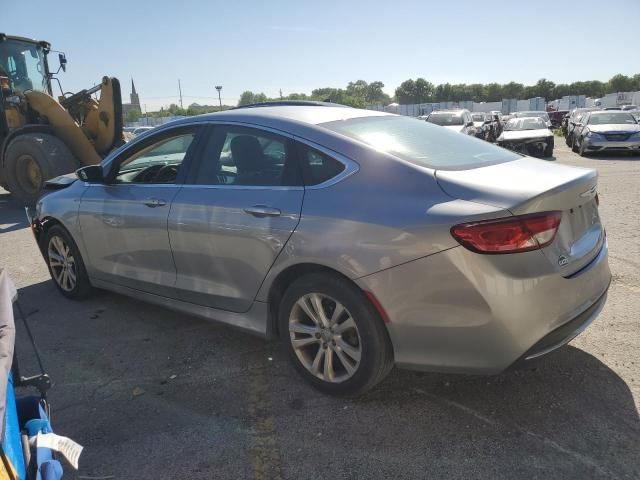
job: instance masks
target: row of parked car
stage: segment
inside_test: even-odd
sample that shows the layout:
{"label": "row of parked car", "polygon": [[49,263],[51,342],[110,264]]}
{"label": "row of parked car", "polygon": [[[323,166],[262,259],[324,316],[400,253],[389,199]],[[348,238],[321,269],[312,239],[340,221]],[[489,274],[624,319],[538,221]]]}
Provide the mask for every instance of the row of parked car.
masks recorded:
{"label": "row of parked car", "polygon": [[458,132],[476,137],[499,145],[508,149],[529,155],[540,157],[552,157],[554,147],[554,136],[552,130],[552,122],[546,111],[525,111],[503,116],[500,111],[482,112],[470,112],[462,108],[461,110],[446,110],[436,111],[418,118]]}
{"label": "row of parked car", "polygon": [[567,115],[562,125],[562,131],[567,145],[582,156],[590,152],[607,151],[627,152],[633,155],[640,154],[640,110],[633,106],[608,108],[603,110],[596,108],[581,108],[575,109]]}

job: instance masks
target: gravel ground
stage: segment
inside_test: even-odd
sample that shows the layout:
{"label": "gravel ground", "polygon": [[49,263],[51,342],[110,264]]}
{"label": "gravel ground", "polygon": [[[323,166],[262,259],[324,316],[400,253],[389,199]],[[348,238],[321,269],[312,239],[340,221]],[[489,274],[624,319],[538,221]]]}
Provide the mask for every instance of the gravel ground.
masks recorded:
{"label": "gravel ground", "polygon": [[[81,304],[68,301],[56,292],[26,226],[23,214],[0,189],[0,261],[15,280],[54,385],[50,392],[54,428],[85,446],[78,473],[67,470],[67,478],[111,476],[115,478],[234,478],[333,478],[640,478],[640,423],[637,409],[640,398],[639,339],[640,287],[640,159],[628,157],[578,157],[558,141],[555,161],[599,169],[601,210],[610,241],[610,262],[614,276],[608,302],[598,320],[569,346],[542,359],[535,367],[489,378],[421,373],[396,370],[374,391],[354,401],[323,396],[302,383],[275,344],[223,327],[103,291]],[[19,328],[17,346],[24,373],[33,373],[34,363],[23,331]]]}

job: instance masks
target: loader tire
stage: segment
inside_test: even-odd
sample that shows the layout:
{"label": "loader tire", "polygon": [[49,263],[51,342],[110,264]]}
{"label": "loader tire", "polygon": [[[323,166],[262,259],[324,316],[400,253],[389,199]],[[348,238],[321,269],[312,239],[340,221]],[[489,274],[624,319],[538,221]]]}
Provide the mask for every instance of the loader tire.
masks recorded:
{"label": "loader tire", "polygon": [[54,135],[39,133],[25,133],[12,140],[6,150],[4,175],[8,188],[15,200],[24,205],[33,205],[38,199],[44,186],[45,181],[60,175],[71,173],[80,167],[79,163],[64,143]]}

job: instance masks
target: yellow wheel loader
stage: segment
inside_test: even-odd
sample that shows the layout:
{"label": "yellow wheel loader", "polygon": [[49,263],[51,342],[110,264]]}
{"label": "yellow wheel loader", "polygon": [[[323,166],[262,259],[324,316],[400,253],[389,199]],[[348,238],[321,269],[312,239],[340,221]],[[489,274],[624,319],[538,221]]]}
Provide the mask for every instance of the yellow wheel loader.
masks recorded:
{"label": "yellow wheel loader", "polygon": [[[0,33],[0,186],[10,192],[20,202],[26,205],[33,205],[39,196],[46,180],[59,175],[70,173],[85,165],[97,164],[112,150],[123,143],[122,122],[122,106],[120,86],[116,78],[104,77],[99,85],[76,93],[64,93],[56,74],[61,70],[66,71],[66,56],[59,52],[59,69],[55,72],[51,72],[48,61],[51,50],[50,43]],[[57,99],[53,96],[52,79],[60,85],[61,95]],[[100,91],[99,101],[93,97]]]}

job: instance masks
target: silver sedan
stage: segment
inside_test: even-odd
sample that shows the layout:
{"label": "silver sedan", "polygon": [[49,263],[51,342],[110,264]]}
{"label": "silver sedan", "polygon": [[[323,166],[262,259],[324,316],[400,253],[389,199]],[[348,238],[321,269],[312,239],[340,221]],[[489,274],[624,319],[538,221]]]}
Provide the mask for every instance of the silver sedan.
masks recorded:
{"label": "silver sedan", "polygon": [[586,113],[576,125],[574,133],[573,150],[578,152],[582,156],[590,152],[605,152],[610,151],[627,152],[631,154],[640,154],[640,123],[629,111],[594,111]]}
{"label": "silver sedan", "polygon": [[256,106],[186,119],[143,134],[110,155],[99,165],[78,170],[77,178],[61,177],[49,183],[50,192],[39,201],[31,225],[54,282],[62,294],[73,299],[89,295],[92,288],[103,288],[238,327],[263,336],[279,336],[300,375],[322,391],[335,394],[359,394],[381,381],[394,365],[433,371],[494,374],[560,347],[584,329],[602,309],[610,280],[606,236],[598,213],[597,172],[539,161],[413,118],[329,105],[304,103]]}

